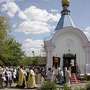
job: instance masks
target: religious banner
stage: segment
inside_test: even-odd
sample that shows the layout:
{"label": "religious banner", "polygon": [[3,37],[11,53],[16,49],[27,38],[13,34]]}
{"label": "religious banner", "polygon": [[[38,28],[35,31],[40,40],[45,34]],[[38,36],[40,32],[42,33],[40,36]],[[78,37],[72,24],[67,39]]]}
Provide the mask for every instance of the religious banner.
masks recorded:
{"label": "religious banner", "polygon": [[54,55],[53,60],[53,66],[55,67],[59,67],[60,65],[60,57],[55,57]]}

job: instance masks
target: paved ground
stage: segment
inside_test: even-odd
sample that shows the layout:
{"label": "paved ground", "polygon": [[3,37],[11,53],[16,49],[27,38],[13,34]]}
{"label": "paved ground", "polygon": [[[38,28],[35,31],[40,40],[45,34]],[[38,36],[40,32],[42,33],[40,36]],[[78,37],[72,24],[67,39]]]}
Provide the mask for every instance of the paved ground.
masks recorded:
{"label": "paved ground", "polygon": [[16,84],[12,84],[12,87],[10,88],[6,88],[0,89],[1,90],[38,90],[36,89],[21,89],[15,88],[16,86]]}
{"label": "paved ground", "polygon": [[[10,88],[3,88],[5,89],[0,89],[1,90],[23,90],[21,89]],[[25,90],[37,90],[35,89],[22,89]]]}
{"label": "paved ground", "polygon": [[[85,85],[89,82],[85,82],[85,83],[73,84],[71,86],[72,90],[73,89],[77,87],[85,87]],[[15,88],[14,89],[15,85],[14,83],[13,88],[8,88],[0,89],[1,90],[38,90],[36,89],[19,89]],[[57,88],[57,90],[61,90],[58,88]],[[58,85],[58,87],[61,87],[61,86]],[[62,88],[62,90],[63,90],[63,89]]]}

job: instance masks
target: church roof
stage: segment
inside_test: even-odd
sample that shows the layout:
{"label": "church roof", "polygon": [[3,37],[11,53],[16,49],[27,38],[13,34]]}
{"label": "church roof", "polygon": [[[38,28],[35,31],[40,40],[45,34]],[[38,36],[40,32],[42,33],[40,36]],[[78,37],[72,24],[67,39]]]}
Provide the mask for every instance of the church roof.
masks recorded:
{"label": "church roof", "polygon": [[70,1],[68,0],[62,0],[62,6],[63,10],[61,12],[61,17],[55,29],[55,30],[59,30],[63,28],[68,26],[72,26],[75,27],[75,26],[72,19],[70,15],[70,10],[68,10],[69,5]]}
{"label": "church roof", "polygon": [[71,17],[70,14],[68,15],[62,15],[55,29],[55,30],[59,30],[63,28],[68,26],[72,26],[75,27],[75,26]]}

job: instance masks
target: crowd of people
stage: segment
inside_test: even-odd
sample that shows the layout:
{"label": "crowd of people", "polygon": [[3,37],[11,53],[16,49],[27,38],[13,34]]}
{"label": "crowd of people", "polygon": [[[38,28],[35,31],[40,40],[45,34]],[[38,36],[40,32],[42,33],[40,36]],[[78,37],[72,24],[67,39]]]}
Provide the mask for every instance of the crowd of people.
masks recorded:
{"label": "crowd of people", "polygon": [[48,68],[48,70],[46,74],[47,78],[48,81],[52,81],[56,83],[63,84],[64,82],[64,76],[63,69],[62,71],[60,67],[56,68],[58,69],[54,68]]}
{"label": "crowd of people", "polygon": [[0,65],[0,88],[12,87],[13,85],[17,88],[36,88],[37,86],[37,84],[39,84],[43,83],[45,75],[46,75],[45,72],[46,72],[45,67],[34,67],[30,66],[32,67],[27,67],[21,66],[17,68],[15,67],[1,67]]}
{"label": "crowd of people", "polygon": [[62,70],[60,67],[56,68],[48,68],[47,76],[47,80],[56,82],[57,83],[62,85],[66,83],[70,85],[70,84],[75,83],[79,83],[80,81],[80,71],[78,67],[72,66],[70,67],[64,67]]}
{"label": "crowd of people", "polygon": [[52,81],[56,83],[61,84],[67,83],[70,84],[70,81],[71,75],[74,75],[75,78],[75,76],[74,71],[72,74],[72,72],[69,68],[68,70],[66,66],[64,70],[64,72],[60,67],[56,68],[48,68],[47,72],[46,73],[46,69],[45,67],[33,66],[25,67],[21,65],[21,66],[17,68],[15,67],[1,67],[0,65],[0,88],[9,87],[11,87],[13,84],[16,85],[16,88],[37,88],[37,86],[43,84],[43,83],[45,80],[48,81]]}

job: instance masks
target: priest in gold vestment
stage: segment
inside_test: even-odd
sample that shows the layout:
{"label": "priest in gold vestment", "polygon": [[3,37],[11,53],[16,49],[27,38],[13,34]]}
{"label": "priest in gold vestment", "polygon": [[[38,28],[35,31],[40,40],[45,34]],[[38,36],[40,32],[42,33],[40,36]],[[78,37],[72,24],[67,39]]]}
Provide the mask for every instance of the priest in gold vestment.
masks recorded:
{"label": "priest in gold vestment", "polygon": [[27,83],[27,88],[35,88],[36,86],[36,80],[35,82],[36,78],[35,80],[35,74],[33,70],[31,69],[29,73],[29,75]]}
{"label": "priest in gold vestment", "polygon": [[25,72],[22,65],[19,69],[18,76],[18,83],[17,84],[18,88],[25,88],[26,86],[26,79]]}

